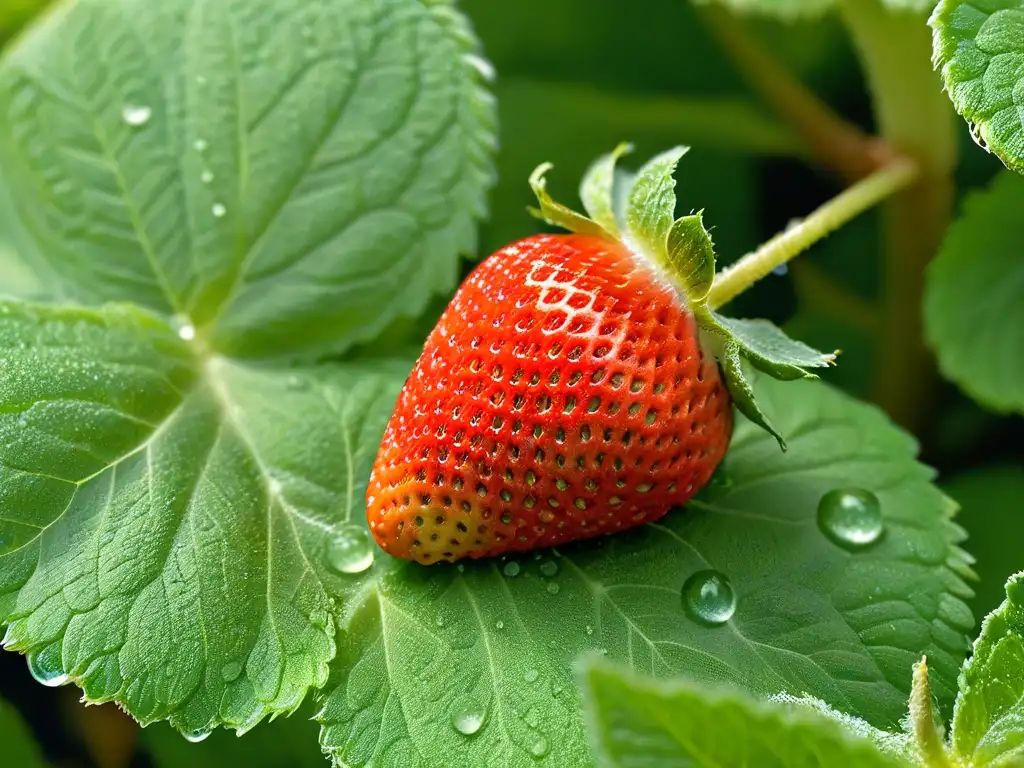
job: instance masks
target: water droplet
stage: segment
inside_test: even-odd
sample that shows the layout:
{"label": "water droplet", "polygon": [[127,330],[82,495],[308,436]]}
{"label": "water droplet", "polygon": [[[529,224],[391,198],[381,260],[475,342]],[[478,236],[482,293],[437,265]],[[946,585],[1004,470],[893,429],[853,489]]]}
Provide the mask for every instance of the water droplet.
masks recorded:
{"label": "water droplet", "polygon": [[524,679],[527,683],[531,683],[535,682],[539,678],[539,674],[538,670],[532,668],[526,670],[523,675]]}
{"label": "water droplet", "polygon": [[531,745],[530,750],[531,753],[534,757],[541,758],[548,754],[550,747],[549,740],[543,734],[539,734]]}
{"label": "water droplet", "polygon": [[517,576],[520,572],[520,567],[519,563],[514,561],[510,561],[504,566],[503,571],[505,575],[509,577],[513,577]]}
{"label": "water droplet", "polygon": [[552,595],[558,594],[560,590],[559,584],[552,582],[547,585],[547,592]]}
{"label": "water droplet", "polygon": [[178,334],[181,339],[187,341],[191,341],[195,339],[196,332],[194,327],[190,324],[181,324],[178,329]]}
{"label": "water droplet", "polygon": [[594,630],[592,626],[590,625],[586,625],[585,630],[585,631],[588,636],[593,635]]}
{"label": "water droplet", "polygon": [[195,149],[199,152],[204,152],[208,147],[208,143],[206,140],[199,138],[194,141],[193,145]]}
{"label": "water droplet", "polygon": [[223,204],[219,203],[215,203],[212,207],[212,213],[214,217],[219,218],[223,217],[227,212],[226,208]]}
{"label": "water droplet", "polygon": [[204,170],[201,174],[201,179],[202,183],[207,184],[211,183],[214,179],[214,175],[212,171],[208,170]]}
{"label": "water droplet", "polygon": [[374,553],[368,532],[362,527],[352,524],[348,524],[339,528],[327,545],[326,554],[327,563],[331,570],[341,574],[355,574],[365,572],[374,562]]}
{"label": "water droplet", "polygon": [[483,727],[486,717],[486,709],[467,703],[456,708],[452,716],[451,721],[453,728],[459,733],[468,736],[476,734]]}
{"label": "water droplet", "polygon": [[772,270],[772,273],[777,276],[784,276],[788,273],[789,269],[789,265],[786,263],[784,263],[779,265]]}
{"label": "water droplet", "polygon": [[42,685],[49,687],[59,687],[69,682],[69,676],[64,673],[61,657],[60,644],[54,644],[46,647],[37,652],[29,653],[27,660],[29,670],[33,678]]}
{"label": "water droplet", "polygon": [[152,118],[152,110],[149,106],[127,105],[122,109],[122,117],[125,123],[130,126],[137,127],[145,125]]}
{"label": "water droplet", "polygon": [[496,629],[500,630],[504,628],[504,623],[502,620],[498,620],[495,625]]}
{"label": "water droplet", "polygon": [[439,616],[438,615],[435,622],[437,627],[443,627],[445,623],[443,617]]}
{"label": "water droplet", "polygon": [[496,77],[495,67],[487,60],[480,56],[471,53],[464,55],[463,59],[476,70],[486,82],[493,82]]}
{"label": "water droplet", "polygon": [[184,738],[191,743],[199,743],[206,739],[212,732],[212,728],[205,727],[203,728],[197,729],[183,733]]}
{"label": "water droplet", "polygon": [[819,527],[833,542],[847,549],[855,549],[867,546],[878,540],[883,532],[883,522],[880,503],[878,497],[870,491],[859,488],[838,488],[830,491],[822,496],[818,506],[817,516]]}
{"label": "water droplet", "polygon": [[463,573],[465,570],[465,566],[461,563],[459,563],[456,567],[456,568],[459,573]]}
{"label": "water droplet", "polygon": [[731,618],[735,612],[737,601],[734,589],[726,576],[716,570],[701,570],[691,575],[684,584],[681,591],[681,596],[684,609],[691,618],[699,623],[711,626],[723,624]]}
{"label": "water droplet", "polygon": [[225,682],[231,682],[238,678],[242,670],[242,664],[238,662],[228,662],[222,668],[222,676]]}
{"label": "water droplet", "polygon": [[558,572],[558,565],[553,561],[548,560],[540,565],[541,574],[547,577],[554,577]]}

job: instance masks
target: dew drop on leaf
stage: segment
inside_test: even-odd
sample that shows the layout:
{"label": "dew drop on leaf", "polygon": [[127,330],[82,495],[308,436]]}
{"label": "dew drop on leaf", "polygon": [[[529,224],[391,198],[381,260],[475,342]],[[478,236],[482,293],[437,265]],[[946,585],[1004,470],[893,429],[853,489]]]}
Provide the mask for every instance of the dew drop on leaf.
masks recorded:
{"label": "dew drop on leaf", "polygon": [[547,585],[547,592],[552,595],[558,594],[560,590],[559,584],[552,582]]}
{"label": "dew drop on leaf", "polygon": [[134,127],[140,127],[146,124],[150,119],[152,115],[152,110],[149,106],[126,105],[122,111],[122,119],[128,125]]}
{"label": "dew drop on leaf", "polygon": [[530,751],[533,756],[537,758],[542,758],[548,754],[550,747],[547,737],[542,734],[538,734],[537,738],[533,742],[530,747]]}
{"label": "dew drop on leaf", "polygon": [[61,662],[59,645],[52,645],[35,652],[29,653],[27,660],[28,668],[33,678],[42,685],[49,687],[56,687],[61,686],[69,682],[69,676],[64,673]]}
{"label": "dew drop on leaf", "polygon": [[365,572],[374,562],[374,550],[367,531],[358,525],[349,524],[340,527],[334,534],[326,546],[326,559],[328,567],[334,572],[342,574],[355,574]]}
{"label": "dew drop on leaf", "polygon": [[554,561],[550,560],[540,564],[540,570],[543,575],[547,577],[552,577],[556,575],[558,571],[558,565]]}
{"label": "dew drop on leaf", "polygon": [[500,630],[504,628],[504,623],[502,620],[498,620],[495,625],[496,629]]}
{"label": "dew drop on leaf", "polygon": [[530,668],[525,671],[523,676],[525,681],[528,683],[532,683],[536,681],[539,676],[539,671],[533,668]]}
{"label": "dew drop on leaf", "polygon": [[185,733],[183,735],[186,740],[192,743],[198,743],[206,739],[211,734],[212,729],[207,727],[193,730]]}
{"label": "dew drop on leaf", "polygon": [[221,218],[226,215],[227,209],[223,204],[219,203],[215,203],[212,207],[212,212],[213,216],[217,218]]}
{"label": "dew drop on leaf", "polygon": [[486,718],[486,708],[477,705],[473,703],[462,702],[455,710],[452,716],[451,723],[454,729],[459,733],[468,736],[478,733],[483,726]]}
{"label": "dew drop on leaf", "polygon": [[817,518],[819,527],[831,540],[840,546],[851,550],[868,546],[880,538],[884,529],[880,503],[878,497],[870,491],[858,488],[837,488],[823,495],[818,505]]}
{"label": "dew drop on leaf", "polygon": [[520,572],[520,567],[519,563],[514,561],[510,561],[504,566],[503,571],[505,575],[509,577],[513,577],[517,576]]}
{"label": "dew drop on leaf", "polygon": [[723,624],[731,618],[735,612],[737,601],[735,592],[727,577],[720,572],[708,569],[699,571],[691,575],[685,582],[681,591],[681,598],[684,609],[691,619],[707,626],[715,626]]}
{"label": "dew drop on leaf", "polygon": [[225,682],[231,682],[238,678],[242,670],[242,664],[238,662],[228,662],[221,668],[222,676]]}

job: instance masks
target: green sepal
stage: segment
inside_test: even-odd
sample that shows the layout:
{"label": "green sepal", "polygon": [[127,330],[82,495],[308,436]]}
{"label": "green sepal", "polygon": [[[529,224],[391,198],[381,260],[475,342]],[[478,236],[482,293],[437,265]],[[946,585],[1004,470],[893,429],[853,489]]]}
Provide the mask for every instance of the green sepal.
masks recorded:
{"label": "green sepal", "polygon": [[743,368],[743,354],[740,346],[736,341],[722,337],[723,341],[718,359],[726,384],[734,405],[746,418],[775,437],[782,451],[788,450],[785,439],[758,405],[753,388]]}
{"label": "green sepal", "polygon": [[710,235],[702,223],[703,209],[693,215],[682,217],[674,221],[667,234],[664,251],[668,269],[683,289],[691,305],[704,303],[715,280],[715,257],[713,245]]}
{"label": "green sepal", "polygon": [[608,239],[616,239],[614,235],[593,220],[553,200],[547,192],[545,174],[553,167],[553,163],[543,163],[537,167],[531,175],[529,181],[531,187],[538,200],[539,209],[532,208],[528,209],[532,215],[554,226],[561,227],[580,234],[589,234]]}
{"label": "green sepal", "polygon": [[633,150],[632,144],[622,142],[612,152],[602,156],[592,164],[584,176],[580,186],[579,196],[589,216],[615,238],[621,238],[621,230],[616,215],[615,195],[616,175],[616,166],[619,159]]}
{"label": "green sepal", "polygon": [[702,325],[726,334],[739,345],[744,356],[759,370],[783,381],[818,377],[805,369],[829,367],[834,364],[838,351],[831,354],[823,353],[799,341],[790,338],[779,328],[767,320],[730,318],[718,314],[711,310],[699,313],[698,319]]}
{"label": "green sepal", "polygon": [[674,220],[676,202],[674,173],[679,161],[689,148],[678,146],[656,156],[641,167],[628,194],[625,215],[626,241],[632,248],[656,263],[663,264],[666,239]]}

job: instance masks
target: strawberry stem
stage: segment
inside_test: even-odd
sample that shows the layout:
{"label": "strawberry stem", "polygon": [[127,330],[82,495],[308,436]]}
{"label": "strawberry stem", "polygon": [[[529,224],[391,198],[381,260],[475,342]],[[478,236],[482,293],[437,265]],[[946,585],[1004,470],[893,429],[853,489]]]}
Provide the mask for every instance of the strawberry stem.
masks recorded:
{"label": "strawberry stem", "polygon": [[711,308],[717,308],[724,305],[758,281],[858,215],[913,183],[920,176],[917,164],[907,159],[900,158],[875,171],[818,208],[805,219],[780,233],[757,249],[717,275],[707,301]]}

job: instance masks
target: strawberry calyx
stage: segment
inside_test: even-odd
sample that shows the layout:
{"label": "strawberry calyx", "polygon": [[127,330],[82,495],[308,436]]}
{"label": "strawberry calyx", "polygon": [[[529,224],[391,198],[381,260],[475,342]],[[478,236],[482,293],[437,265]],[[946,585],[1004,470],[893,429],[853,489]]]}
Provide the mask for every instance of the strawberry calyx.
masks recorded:
{"label": "strawberry calyx", "polygon": [[730,318],[719,314],[707,303],[715,278],[715,256],[712,238],[703,223],[703,210],[676,219],[675,169],[689,148],[678,146],[649,159],[634,175],[617,167],[618,161],[633,148],[625,142],[592,164],[581,182],[579,194],[587,216],[553,200],[547,192],[545,175],[553,166],[549,163],[542,164],[531,174],[530,183],[539,205],[530,209],[532,214],[552,225],[621,243],[665,281],[671,284],[700,327],[702,348],[717,359],[733,402],[742,414],[774,436],[784,451],[786,441],[757,403],[748,367],[782,380],[817,377],[807,369],[833,365],[837,354],[825,354],[787,336],[782,330],[766,320]]}

